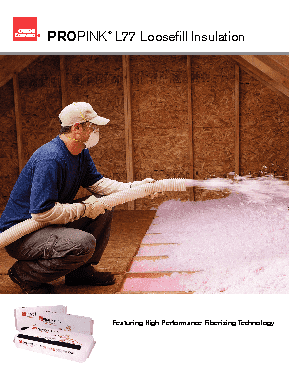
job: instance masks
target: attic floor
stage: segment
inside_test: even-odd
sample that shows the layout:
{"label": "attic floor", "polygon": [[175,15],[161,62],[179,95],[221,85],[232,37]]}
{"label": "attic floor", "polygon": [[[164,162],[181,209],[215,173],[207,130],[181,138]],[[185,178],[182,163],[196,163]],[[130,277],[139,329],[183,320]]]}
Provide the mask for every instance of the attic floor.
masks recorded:
{"label": "attic floor", "polygon": [[[145,235],[156,213],[154,210],[116,210],[114,214],[112,225],[110,240],[100,262],[95,268],[100,271],[109,271],[115,274],[117,280],[115,284],[111,286],[99,287],[91,287],[87,286],[75,287],[64,286],[64,276],[51,283],[55,286],[56,293],[61,294],[112,294],[120,292],[124,281],[133,259],[136,254]],[[11,281],[8,275],[8,270],[13,264],[16,261],[8,255],[5,250],[0,250],[0,294],[18,294],[22,293],[19,287]]]}

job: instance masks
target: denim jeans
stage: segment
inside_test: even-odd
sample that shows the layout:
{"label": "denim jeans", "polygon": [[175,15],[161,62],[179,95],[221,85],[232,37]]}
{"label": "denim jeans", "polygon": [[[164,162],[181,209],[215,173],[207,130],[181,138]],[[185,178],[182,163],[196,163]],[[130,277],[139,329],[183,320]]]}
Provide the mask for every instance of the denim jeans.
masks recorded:
{"label": "denim jeans", "polygon": [[[22,281],[42,283],[50,282],[59,278],[67,274],[85,264],[98,264],[109,240],[113,211],[106,211],[105,214],[99,215],[95,220],[85,217],[80,219],[63,225],[51,225],[29,234],[6,246],[7,253],[12,257],[18,260],[13,266],[19,277]],[[82,201],[84,199],[79,199],[74,202]]]}

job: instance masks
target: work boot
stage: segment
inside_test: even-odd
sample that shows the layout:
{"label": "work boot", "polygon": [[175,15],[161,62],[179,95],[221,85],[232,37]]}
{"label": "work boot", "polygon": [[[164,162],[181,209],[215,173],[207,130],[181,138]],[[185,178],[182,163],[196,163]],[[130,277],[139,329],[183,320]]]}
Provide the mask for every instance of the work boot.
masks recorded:
{"label": "work boot", "polygon": [[30,282],[25,281],[25,282],[20,279],[16,271],[13,266],[8,270],[8,274],[11,280],[18,285],[19,285],[22,291],[27,294],[55,294],[54,288],[52,285],[44,283]]}
{"label": "work boot", "polygon": [[83,285],[96,286],[105,286],[114,284],[116,280],[113,274],[109,272],[100,272],[96,271],[92,265],[84,265],[79,268],[73,271],[65,276],[65,284],[69,286],[79,286]]}

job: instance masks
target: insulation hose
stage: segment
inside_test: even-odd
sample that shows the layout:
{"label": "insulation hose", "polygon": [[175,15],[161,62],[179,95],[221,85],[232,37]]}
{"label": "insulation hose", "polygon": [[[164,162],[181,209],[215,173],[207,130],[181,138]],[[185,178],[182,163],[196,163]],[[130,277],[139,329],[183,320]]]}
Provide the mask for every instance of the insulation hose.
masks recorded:
{"label": "insulation hose", "polygon": [[[186,186],[197,186],[199,183],[193,180],[179,179],[164,179],[150,183],[146,183],[142,185],[101,197],[99,200],[103,205],[110,208],[136,199],[145,197],[157,192],[174,191],[186,191]],[[38,222],[31,218],[15,225],[1,233],[0,234],[0,249],[10,244],[24,236],[47,226],[51,223]]]}
{"label": "insulation hose", "polygon": [[136,199],[145,197],[157,192],[174,191],[186,191],[186,179],[165,179],[163,180],[156,181],[152,183],[146,183],[133,188],[115,193],[102,197],[99,201],[106,206],[110,208]]}

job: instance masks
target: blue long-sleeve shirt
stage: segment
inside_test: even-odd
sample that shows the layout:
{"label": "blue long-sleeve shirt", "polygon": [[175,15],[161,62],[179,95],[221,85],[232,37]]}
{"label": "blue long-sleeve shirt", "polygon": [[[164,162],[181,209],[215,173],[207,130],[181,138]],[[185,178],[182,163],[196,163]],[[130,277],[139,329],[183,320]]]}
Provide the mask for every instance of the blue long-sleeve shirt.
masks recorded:
{"label": "blue long-sleeve shirt", "polygon": [[87,148],[78,155],[72,155],[68,150],[64,142],[58,137],[45,144],[35,151],[21,172],[10,195],[8,202],[5,209],[0,218],[0,233],[14,225],[31,217],[31,213],[35,214],[44,212],[54,207],[55,202],[66,203],[72,203],[80,187],[86,188],[92,185],[104,177],[97,170]]}

